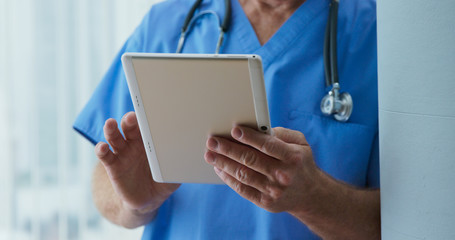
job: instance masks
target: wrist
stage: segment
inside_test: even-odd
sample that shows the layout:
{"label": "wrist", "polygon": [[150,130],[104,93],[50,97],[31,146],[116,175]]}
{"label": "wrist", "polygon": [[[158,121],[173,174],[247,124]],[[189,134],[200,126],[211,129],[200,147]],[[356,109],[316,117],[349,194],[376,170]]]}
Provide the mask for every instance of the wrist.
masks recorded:
{"label": "wrist", "polygon": [[123,207],[124,211],[136,216],[140,217],[141,216],[147,215],[151,213],[156,211],[159,207],[159,204],[157,207],[157,204],[153,203],[148,204],[140,208],[133,208],[129,207],[125,202],[123,205]]}
{"label": "wrist", "polygon": [[336,201],[332,196],[336,196],[336,192],[340,190],[335,186],[334,180],[324,172],[317,167],[313,175],[309,179],[305,190],[304,198],[298,206],[294,209],[287,212],[289,213],[297,218],[304,223],[312,222],[316,219],[320,219],[322,215],[329,213],[334,206]]}
{"label": "wrist", "polygon": [[153,220],[156,216],[158,207],[154,204],[150,204],[141,208],[132,208],[128,206],[124,201],[123,203],[117,219],[118,224],[126,228],[132,229],[138,227],[142,226]]}

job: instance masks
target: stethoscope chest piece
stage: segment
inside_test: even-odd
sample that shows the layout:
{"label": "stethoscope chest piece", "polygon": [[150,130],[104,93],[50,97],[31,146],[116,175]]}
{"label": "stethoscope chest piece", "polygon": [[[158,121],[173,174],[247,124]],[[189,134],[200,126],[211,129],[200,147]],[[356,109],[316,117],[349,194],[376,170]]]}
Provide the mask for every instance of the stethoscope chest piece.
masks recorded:
{"label": "stethoscope chest piece", "polygon": [[346,92],[339,94],[339,85],[336,83],[333,88],[322,100],[320,105],[322,113],[327,116],[333,115],[335,119],[342,122],[346,122],[350,117],[352,113],[353,107],[353,102],[352,98],[350,94]]}

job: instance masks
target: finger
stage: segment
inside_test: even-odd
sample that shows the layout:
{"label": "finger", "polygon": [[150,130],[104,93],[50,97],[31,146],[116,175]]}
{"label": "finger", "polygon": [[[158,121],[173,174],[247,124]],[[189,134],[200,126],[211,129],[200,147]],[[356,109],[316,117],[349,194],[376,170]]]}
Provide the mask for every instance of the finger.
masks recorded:
{"label": "finger", "polygon": [[225,156],[235,161],[269,177],[273,176],[271,170],[278,168],[278,161],[250,147],[237,143],[231,141],[223,138],[215,137],[210,137],[206,144],[208,149],[214,152]]}
{"label": "finger", "polygon": [[280,160],[285,160],[292,156],[291,154],[296,150],[294,145],[287,143],[276,137],[259,132],[247,127],[236,126],[232,129],[231,134],[233,138],[242,143],[250,146],[260,151],[265,154]]}
{"label": "finger", "polygon": [[138,124],[136,115],[134,112],[130,112],[126,114],[125,114],[121,121],[121,127],[123,131],[126,140],[128,141],[141,140],[141,135]]}
{"label": "finger", "polygon": [[240,182],[244,184],[252,187],[262,192],[266,191],[265,185],[266,187],[269,181],[266,176],[255,171],[235,161],[224,156],[208,150],[205,154],[205,159],[208,163],[233,177]]}
{"label": "finger", "polygon": [[104,127],[104,134],[107,141],[112,147],[115,153],[120,151],[125,148],[126,144],[125,140],[121,134],[118,128],[116,120],[115,120],[111,118],[106,121]]}
{"label": "finger", "polygon": [[109,166],[116,162],[116,157],[111,151],[108,144],[103,142],[99,142],[95,147],[95,153],[97,157],[102,163],[105,166]]}
{"label": "finger", "polygon": [[285,128],[279,127],[274,127],[273,130],[274,136],[287,143],[289,143],[301,145],[308,145],[308,143],[303,133],[293,130]]}
{"label": "finger", "polygon": [[259,203],[261,198],[261,192],[254,188],[241,183],[233,177],[228,174],[220,169],[214,167],[215,172],[221,179],[224,182],[231,188],[244,198],[254,203]]}

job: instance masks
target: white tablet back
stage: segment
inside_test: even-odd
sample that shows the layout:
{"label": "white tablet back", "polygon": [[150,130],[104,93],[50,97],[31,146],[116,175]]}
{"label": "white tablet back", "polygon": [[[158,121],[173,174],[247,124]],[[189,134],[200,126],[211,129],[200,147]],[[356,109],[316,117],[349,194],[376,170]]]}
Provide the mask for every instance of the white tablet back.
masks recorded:
{"label": "white tablet back", "polygon": [[210,165],[205,162],[204,158],[206,139],[211,135],[219,135],[229,137],[231,128],[236,124],[246,125],[256,128],[263,128],[264,132],[270,132],[270,126],[263,79],[261,59],[257,56],[191,55],[173,54],[169,55],[155,54],[125,54],[123,59],[132,98],[134,103],[153,176],[156,181],[165,182],[221,183]]}

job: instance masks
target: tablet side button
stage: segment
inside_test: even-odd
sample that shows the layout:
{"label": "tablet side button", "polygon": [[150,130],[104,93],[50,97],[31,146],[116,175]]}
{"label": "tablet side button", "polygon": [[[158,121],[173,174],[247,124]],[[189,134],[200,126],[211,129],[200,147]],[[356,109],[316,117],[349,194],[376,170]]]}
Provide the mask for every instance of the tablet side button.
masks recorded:
{"label": "tablet side button", "polygon": [[136,100],[138,108],[140,106],[139,103],[138,96],[136,94]]}
{"label": "tablet side button", "polygon": [[149,141],[148,143],[147,141],[149,152],[152,152],[151,146]]}

